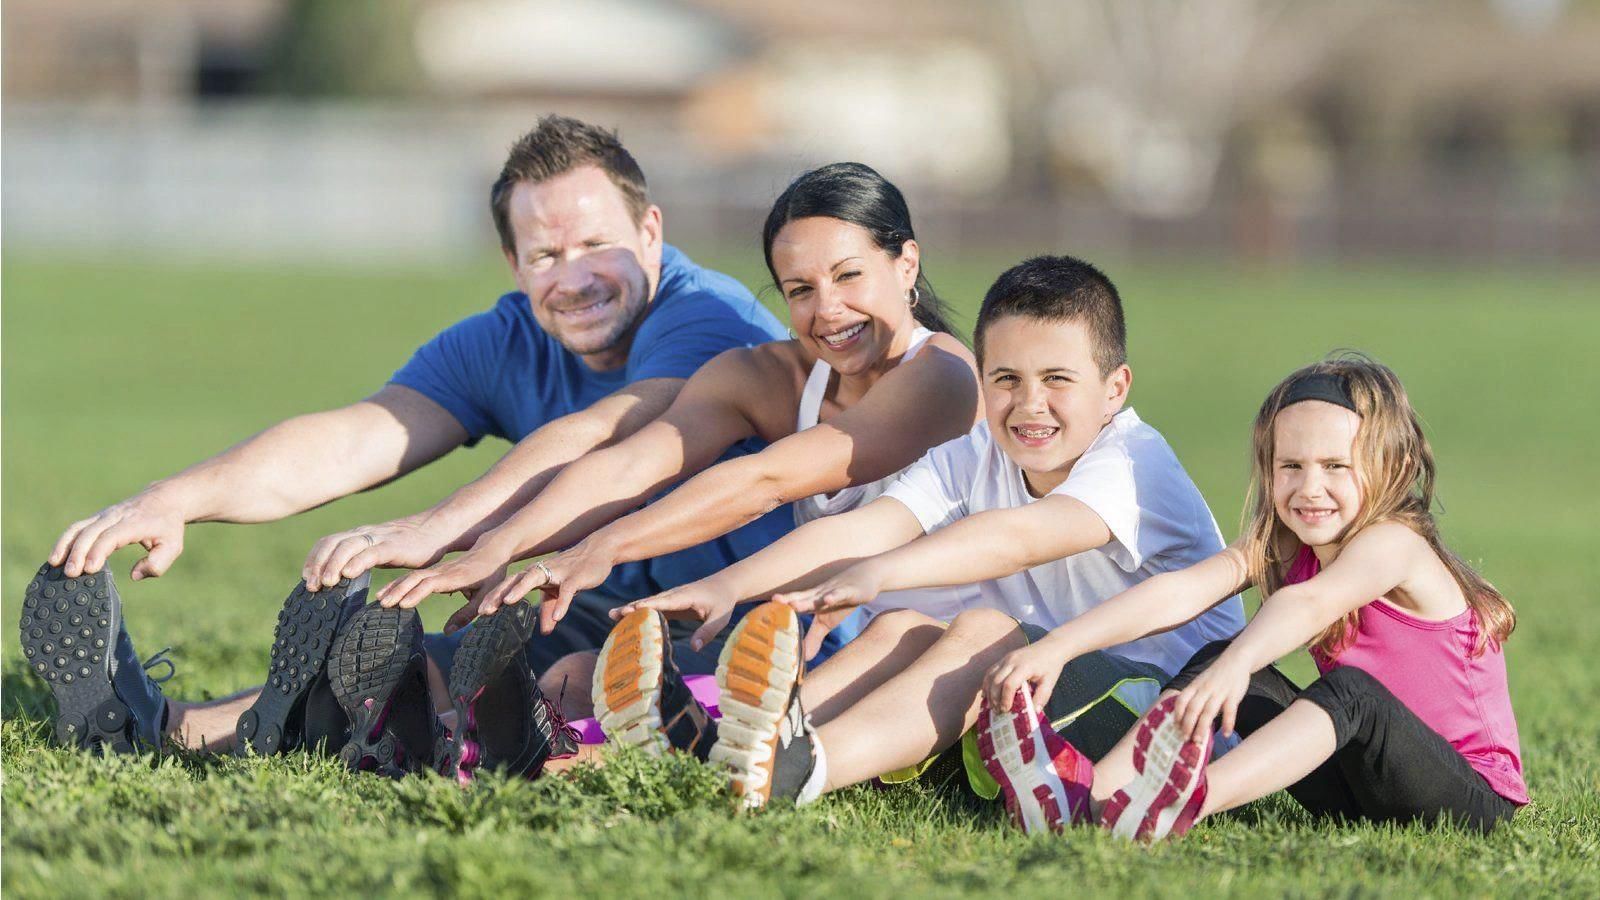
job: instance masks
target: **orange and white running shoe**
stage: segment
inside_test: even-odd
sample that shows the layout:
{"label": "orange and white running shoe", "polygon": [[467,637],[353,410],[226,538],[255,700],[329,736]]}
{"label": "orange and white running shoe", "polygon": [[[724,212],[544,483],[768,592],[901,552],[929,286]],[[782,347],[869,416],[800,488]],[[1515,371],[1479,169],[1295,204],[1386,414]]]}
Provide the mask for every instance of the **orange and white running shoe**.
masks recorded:
{"label": "orange and white running shoe", "polygon": [[710,751],[709,760],[728,769],[735,795],[744,809],[758,809],[775,797],[806,803],[820,795],[824,779],[823,755],[801,707],[800,692],[803,670],[800,621],[792,607],[769,601],[749,613],[734,629],[723,648],[716,673],[721,714],[717,741]]}
{"label": "orange and white running shoe", "polygon": [[655,756],[670,748],[690,753],[705,761],[717,737],[717,725],[686,684],[673,659],[673,646],[665,617],[660,612],[638,608],[616,623],[599,653],[592,688],[595,716],[610,741],[640,748]]}
{"label": "orange and white running shoe", "polygon": [[1101,825],[1116,836],[1132,840],[1149,841],[1186,833],[1197,819],[1207,794],[1206,765],[1210,757],[1213,737],[1209,730],[1202,742],[1189,741],[1173,713],[1176,697],[1168,696],[1156,704],[1140,721],[1135,738],[1133,761],[1137,774],[1134,780],[1114,794],[1101,810]]}
{"label": "orange and white running shoe", "polygon": [[1019,689],[1008,712],[996,713],[985,697],[976,724],[978,748],[985,768],[1000,786],[1006,807],[1016,824],[1026,832],[1057,831],[1070,824],[1083,824],[1091,821],[1090,796],[1094,773],[1092,762],[1054,731],[1046,715],[1036,710],[1030,692]]}

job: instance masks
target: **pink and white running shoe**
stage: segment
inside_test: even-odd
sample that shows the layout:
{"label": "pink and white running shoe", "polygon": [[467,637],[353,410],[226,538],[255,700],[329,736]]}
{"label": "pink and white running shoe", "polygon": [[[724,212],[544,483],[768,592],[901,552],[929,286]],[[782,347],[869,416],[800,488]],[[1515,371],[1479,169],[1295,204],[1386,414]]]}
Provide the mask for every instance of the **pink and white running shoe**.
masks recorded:
{"label": "pink and white running shoe", "polygon": [[976,723],[978,747],[985,768],[1000,786],[1007,809],[1024,832],[1059,831],[1067,824],[1082,824],[1090,821],[1090,793],[1093,777],[1093,763],[1054,731],[1047,717],[1035,709],[1030,692],[1019,689],[1008,713],[996,714],[985,698]]}
{"label": "pink and white running shoe", "polygon": [[1116,836],[1131,840],[1150,841],[1186,833],[1197,819],[1207,794],[1206,765],[1210,757],[1213,735],[1208,731],[1203,743],[1192,742],[1183,734],[1174,712],[1176,695],[1161,700],[1141,720],[1137,728],[1132,758],[1138,776],[1108,799],[1101,812],[1101,825]]}

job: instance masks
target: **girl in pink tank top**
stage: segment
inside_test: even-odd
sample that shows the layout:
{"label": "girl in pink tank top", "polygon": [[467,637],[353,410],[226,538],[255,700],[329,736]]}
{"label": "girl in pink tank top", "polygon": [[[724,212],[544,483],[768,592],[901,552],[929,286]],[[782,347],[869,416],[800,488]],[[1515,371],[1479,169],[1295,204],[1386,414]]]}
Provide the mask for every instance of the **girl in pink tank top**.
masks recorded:
{"label": "girl in pink tank top", "polygon": [[[985,687],[990,708],[1025,708],[1030,685],[1047,683],[1067,658],[1181,624],[1253,583],[1266,599],[1238,637],[1204,646],[1169,684],[1161,699],[1111,753],[1092,766],[1072,747],[1050,742],[1008,779],[1060,792],[1057,805],[1077,821],[1095,821],[1122,837],[1148,839],[1181,833],[1203,818],[1285,789],[1313,814],[1349,820],[1449,822],[1486,832],[1528,802],[1502,647],[1516,624],[1513,608],[1491,584],[1443,544],[1433,519],[1434,461],[1418,417],[1392,370],[1353,353],[1303,368],[1278,385],[1262,405],[1253,428],[1254,467],[1245,532],[1230,548],[1193,566],[1149,579],[1052,633],[1052,638],[1006,656],[989,672]],[[1308,644],[1321,676],[1303,690],[1273,667],[1274,661]],[[1242,740],[1211,763],[1214,734]]]}

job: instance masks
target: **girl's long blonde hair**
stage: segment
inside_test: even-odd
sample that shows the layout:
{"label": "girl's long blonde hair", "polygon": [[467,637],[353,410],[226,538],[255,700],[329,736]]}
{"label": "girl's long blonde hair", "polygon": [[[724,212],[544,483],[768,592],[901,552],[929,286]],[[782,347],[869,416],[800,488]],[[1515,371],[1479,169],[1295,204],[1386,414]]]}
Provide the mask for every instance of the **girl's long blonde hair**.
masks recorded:
{"label": "girl's long blonde hair", "polygon": [[[1326,374],[1343,379],[1361,421],[1355,438],[1354,459],[1362,501],[1358,516],[1339,539],[1341,545],[1364,528],[1386,520],[1402,523],[1424,538],[1457,581],[1480,626],[1476,652],[1481,654],[1491,640],[1498,644],[1511,634],[1517,621],[1512,605],[1481,575],[1442,543],[1432,512],[1436,466],[1419,419],[1395,373],[1362,353],[1341,353],[1294,372],[1271,391],[1257,414],[1253,434],[1253,468],[1244,524],[1245,548],[1250,576],[1264,598],[1277,591],[1302,544],[1276,514],[1272,494],[1274,463],[1274,421],[1292,384],[1307,375]],[[1327,627],[1312,643],[1312,648],[1330,656],[1342,649],[1351,638],[1358,618],[1354,611]]]}

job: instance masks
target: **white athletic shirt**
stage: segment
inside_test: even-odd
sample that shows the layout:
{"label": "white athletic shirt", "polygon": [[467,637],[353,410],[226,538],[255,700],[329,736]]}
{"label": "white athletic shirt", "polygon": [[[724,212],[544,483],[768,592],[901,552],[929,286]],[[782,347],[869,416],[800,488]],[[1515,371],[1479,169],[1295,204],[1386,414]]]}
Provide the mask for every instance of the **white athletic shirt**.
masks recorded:
{"label": "white athletic shirt", "polygon": [[[1053,629],[1153,575],[1190,566],[1224,549],[1222,536],[1202,496],[1162,436],[1127,407],[1113,418],[1074,465],[1067,479],[1050,493],[1078,498],[1102,518],[1113,536],[1106,545],[978,585],[980,598],[970,605],[998,609],[1023,622]],[[986,421],[965,436],[938,446],[902,473],[884,494],[906,505],[928,533],[981,511],[1019,507],[1032,502],[1022,471],[994,442]],[[1245,624],[1241,600],[1236,595],[1180,627],[1107,649],[1123,657],[1149,662],[1174,675],[1200,647],[1211,641],[1233,637]]]}
{"label": "white athletic shirt", "polygon": [[[962,588],[938,588],[921,590],[885,592],[863,608],[864,614],[848,625],[840,625],[839,631],[853,634],[875,613],[898,608],[914,609],[936,618],[947,621],[978,600],[975,585]],[[802,525],[819,518],[858,509],[883,494],[901,473],[894,473],[874,482],[848,486],[830,495],[818,494],[795,501],[793,505],[796,524]],[[821,407],[834,370],[820,358],[814,365],[803,390],[797,413],[796,431],[803,431],[819,424]],[[900,363],[909,362],[935,334],[931,330],[917,325]]]}

